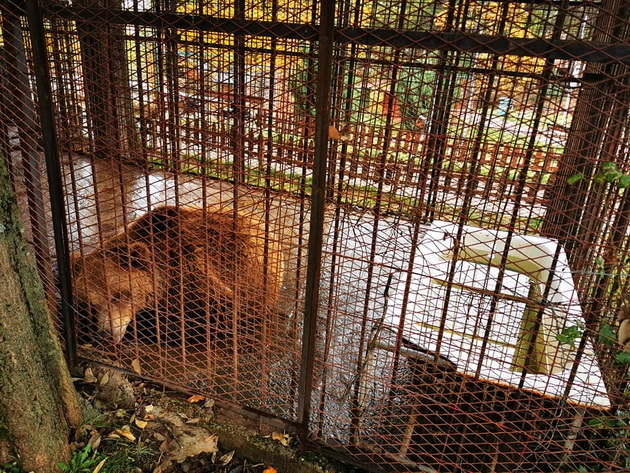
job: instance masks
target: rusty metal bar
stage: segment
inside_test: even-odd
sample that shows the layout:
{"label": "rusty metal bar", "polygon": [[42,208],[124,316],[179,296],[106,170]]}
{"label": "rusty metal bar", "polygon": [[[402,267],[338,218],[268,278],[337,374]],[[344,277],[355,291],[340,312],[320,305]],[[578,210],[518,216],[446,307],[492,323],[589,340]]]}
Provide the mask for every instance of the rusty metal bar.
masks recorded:
{"label": "rusty metal bar", "polygon": [[[391,29],[377,29],[349,27],[336,29],[334,42],[343,43],[349,42],[374,46],[390,46],[400,48],[416,47],[428,50],[446,50],[464,52],[485,53],[531,57],[545,57],[551,59],[577,60],[605,64],[630,64],[630,44],[611,44],[577,40],[551,40],[535,38],[517,38],[455,32],[424,32],[408,31],[403,35],[398,31]],[[248,35],[311,40],[317,35],[317,26],[265,21],[254,21],[220,18],[209,16],[146,12],[132,12],[120,10],[72,7],[50,4],[45,7],[45,15],[55,15],[68,20],[119,23],[147,26],[164,27],[232,33],[238,30]]]}
{"label": "rusty metal bar", "polygon": [[309,245],[306,285],[302,355],[298,401],[298,423],[301,427],[301,434],[305,441],[310,417],[313,379],[314,373],[316,330],[317,326],[319,290],[324,224],[324,208],[326,192],[326,177],[330,104],[329,99],[332,80],[331,76],[333,55],[335,6],[335,0],[322,0],[320,14],[321,22],[319,37],[316,103],[315,152],[314,157],[311,218],[309,233]]}
{"label": "rusty metal bar", "polygon": [[[39,128],[35,111],[35,105],[32,98],[26,67],[26,58],[20,20],[17,14],[18,6],[9,1],[8,8],[2,12],[2,27],[6,53],[7,71],[9,80],[7,85],[12,88],[13,97],[19,108],[19,112],[16,117],[19,138],[27,197],[29,204],[29,214],[36,260],[38,271],[45,281],[50,282],[54,280],[51,268],[50,244],[47,233],[47,219],[45,213],[41,179],[39,145],[36,138],[36,133]],[[50,301],[55,299],[48,287],[46,287],[46,296],[49,301],[49,305],[53,305]],[[7,153],[6,159],[11,159]]]}
{"label": "rusty metal bar", "polygon": [[[224,400],[212,398],[212,402],[218,407],[232,412],[252,420],[265,423],[270,426],[292,433],[297,433],[299,428],[295,422],[275,416],[258,409],[244,406]],[[132,377],[138,377],[147,381],[155,383],[175,392],[187,395],[200,394],[193,389],[189,389],[183,388],[179,385],[165,380],[158,377],[145,374],[140,375],[134,371],[89,358],[80,357],[79,360],[100,365]]]}
{"label": "rusty metal bar", "polygon": [[71,278],[70,273],[69,248],[65,213],[64,190],[61,174],[60,160],[57,143],[52,95],[47,59],[46,44],[42,15],[36,0],[26,0],[26,10],[31,37],[41,127],[44,153],[46,161],[56,253],[57,257],[61,297],[61,309],[64,322],[64,329],[66,352],[69,368],[72,372],[77,366],[77,352]]}

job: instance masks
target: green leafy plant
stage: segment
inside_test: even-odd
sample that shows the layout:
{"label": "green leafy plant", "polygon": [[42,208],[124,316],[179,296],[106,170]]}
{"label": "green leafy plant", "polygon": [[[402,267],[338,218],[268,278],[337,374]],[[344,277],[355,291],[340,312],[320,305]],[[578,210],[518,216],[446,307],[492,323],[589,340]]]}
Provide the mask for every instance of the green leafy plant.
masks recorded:
{"label": "green leafy plant", "polygon": [[594,182],[599,183],[611,183],[619,180],[623,175],[614,162],[604,162],[601,167],[601,171],[594,176]]}
{"label": "green leafy plant", "polygon": [[621,363],[628,364],[630,364],[630,352],[624,351],[620,351],[616,356],[616,360]]}
{"label": "green leafy plant", "polygon": [[74,452],[69,464],[61,463],[56,464],[63,473],[92,473],[100,462],[107,458],[107,456],[103,454],[98,454],[94,452],[90,443],[89,443],[82,449]]}
{"label": "green leafy plant", "polygon": [[616,334],[612,328],[609,324],[602,324],[599,331],[599,339],[598,337],[599,342],[605,345],[615,345],[617,338]]}
{"label": "green leafy plant", "polygon": [[[596,463],[588,465],[581,465],[578,470],[580,472],[596,472],[611,471],[610,469],[602,467],[601,460],[614,463],[615,466],[620,467],[626,472],[630,466],[630,460],[628,440],[628,429],[630,426],[630,414],[626,411],[620,410],[614,414],[608,415],[596,415],[588,420],[587,441],[590,445],[590,451],[597,452],[601,455]],[[612,454],[611,457],[606,456]]]}
{"label": "green leafy plant", "polygon": [[[611,183],[615,183],[619,189],[624,189],[630,187],[630,174],[623,173],[614,162],[604,162],[601,166],[600,171],[593,176],[593,182],[600,184]],[[568,185],[572,185],[580,181],[585,178],[585,174],[581,172],[571,175],[567,180]]]}
{"label": "green leafy plant", "polygon": [[581,337],[584,333],[584,325],[579,322],[575,325],[563,328],[561,333],[555,335],[555,338],[562,344],[567,344],[574,348],[575,344],[575,341]]}
{"label": "green leafy plant", "polygon": [[17,461],[12,461],[12,462],[0,465],[0,473],[22,473],[22,469]]}

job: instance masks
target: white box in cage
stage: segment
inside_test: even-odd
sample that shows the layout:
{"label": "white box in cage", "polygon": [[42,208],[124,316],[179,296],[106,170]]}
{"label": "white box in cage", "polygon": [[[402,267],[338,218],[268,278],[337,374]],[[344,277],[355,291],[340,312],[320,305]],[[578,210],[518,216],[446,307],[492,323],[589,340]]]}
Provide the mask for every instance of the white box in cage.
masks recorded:
{"label": "white box in cage", "polygon": [[595,407],[608,407],[610,403],[591,342],[586,340],[580,353],[581,333],[585,324],[564,249],[554,240],[435,221],[424,235],[417,248],[412,271],[393,288],[385,325],[394,330],[402,330],[402,336],[411,344],[450,360],[459,373],[480,379],[537,392],[552,397],[567,396],[569,401]]}

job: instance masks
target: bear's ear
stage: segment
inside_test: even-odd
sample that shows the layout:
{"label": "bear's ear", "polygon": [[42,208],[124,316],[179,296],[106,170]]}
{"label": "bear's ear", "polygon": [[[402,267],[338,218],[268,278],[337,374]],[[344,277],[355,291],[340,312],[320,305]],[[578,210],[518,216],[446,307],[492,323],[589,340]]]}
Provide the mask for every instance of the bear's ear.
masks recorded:
{"label": "bear's ear", "polygon": [[151,235],[158,236],[166,235],[170,231],[178,227],[180,218],[180,209],[173,206],[161,206],[149,212],[132,224],[131,228],[139,237],[144,239],[149,238]]}
{"label": "bear's ear", "polygon": [[151,260],[151,254],[149,248],[144,243],[133,242],[135,243],[119,243],[104,250],[106,256],[118,265],[124,268],[132,267],[138,269],[144,269],[148,268]]}

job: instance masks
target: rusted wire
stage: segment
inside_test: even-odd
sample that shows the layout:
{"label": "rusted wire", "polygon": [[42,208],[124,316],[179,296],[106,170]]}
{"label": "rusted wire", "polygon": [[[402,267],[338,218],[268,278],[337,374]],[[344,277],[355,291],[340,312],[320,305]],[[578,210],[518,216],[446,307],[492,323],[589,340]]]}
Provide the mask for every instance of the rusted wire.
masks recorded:
{"label": "rusted wire", "polygon": [[15,1],[1,1],[3,55],[0,82],[0,149],[6,154],[51,308],[63,311],[68,354],[114,366],[185,391],[202,393],[242,413],[301,434],[303,441],[375,471],[625,471],[627,465],[628,359],[615,339],[616,319],[627,298],[630,212],[629,185],[630,26],[626,2],[396,1],[384,2],[228,1],[28,2],[31,19]]}

